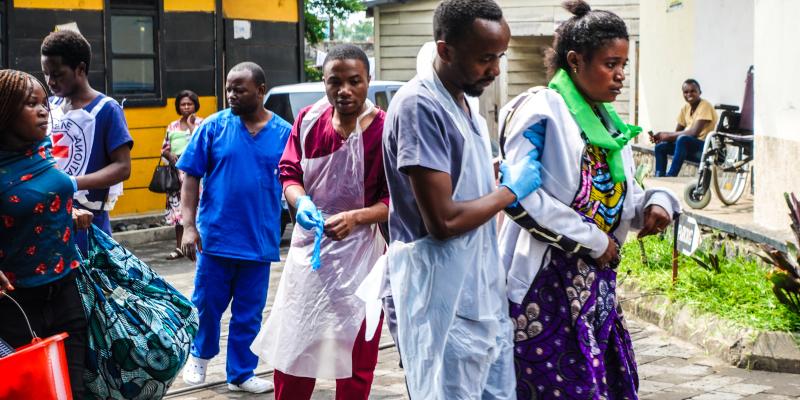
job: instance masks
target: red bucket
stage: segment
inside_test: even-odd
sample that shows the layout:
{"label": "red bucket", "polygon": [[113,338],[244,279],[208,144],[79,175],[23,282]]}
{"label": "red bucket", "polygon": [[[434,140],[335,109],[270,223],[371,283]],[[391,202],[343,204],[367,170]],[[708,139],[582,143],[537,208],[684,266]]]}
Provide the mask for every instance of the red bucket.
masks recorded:
{"label": "red bucket", "polygon": [[63,341],[69,336],[66,332],[43,339],[35,338],[31,344],[18,348],[15,353],[0,359],[0,399],[32,399],[72,400],[69,376]]}
{"label": "red bucket", "polygon": [[71,388],[64,344],[64,340],[68,337],[68,333],[62,333],[43,339],[39,339],[31,327],[24,309],[6,291],[0,291],[0,297],[5,296],[17,306],[25,319],[32,338],[31,344],[18,348],[10,355],[0,358],[0,399],[29,400],[39,399],[58,400],[72,400]]}

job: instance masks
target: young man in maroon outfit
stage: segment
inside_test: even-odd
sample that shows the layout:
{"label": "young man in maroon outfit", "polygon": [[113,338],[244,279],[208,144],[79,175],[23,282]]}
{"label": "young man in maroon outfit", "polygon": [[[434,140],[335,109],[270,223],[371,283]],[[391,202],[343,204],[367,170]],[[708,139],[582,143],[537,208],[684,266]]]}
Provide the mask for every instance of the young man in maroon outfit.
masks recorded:
{"label": "young man in maroon outfit", "polygon": [[385,113],[374,106],[367,98],[369,83],[369,62],[363,51],[351,45],[342,45],[331,49],[324,63],[326,97],[300,112],[280,163],[280,177],[287,201],[297,209],[297,222],[273,309],[251,349],[275,367],[275,399],[310,399],[317,378],[337,380],[336,399],[368,399],[377,358],[380,329],[369,342],[365,340],[365,309],[363,301],[356,297],[355,292],[386,247],[377,225],[387,220],[389,199],[382,159],[382,135]]}

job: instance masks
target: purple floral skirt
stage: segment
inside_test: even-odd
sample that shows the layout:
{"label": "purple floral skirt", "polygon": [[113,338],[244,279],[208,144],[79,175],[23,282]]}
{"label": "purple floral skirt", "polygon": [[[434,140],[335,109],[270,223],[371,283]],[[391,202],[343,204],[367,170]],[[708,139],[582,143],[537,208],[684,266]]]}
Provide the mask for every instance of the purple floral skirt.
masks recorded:
{"label": "purple floral skirt", "polygon": [[578,257],[551,247],[551,261],[540,270],[522,304],[510,303],[510,315],[515,324],[515,365],[518,399],[605,399],[610,400],[637,399],[638,377],[632,344],[616,296],[616,272],[611,269],[600,269]]}

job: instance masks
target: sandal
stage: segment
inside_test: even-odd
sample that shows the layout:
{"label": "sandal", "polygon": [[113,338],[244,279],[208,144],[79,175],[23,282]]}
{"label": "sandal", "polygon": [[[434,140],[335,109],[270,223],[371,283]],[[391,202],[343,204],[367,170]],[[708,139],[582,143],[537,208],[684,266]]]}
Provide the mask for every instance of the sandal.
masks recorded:
{"label": "sandal", "polygon": [[175,260],[183,257],[184,256],[182,252],[179,248],[177,248],[170,252],[166,258],[166,260]]}

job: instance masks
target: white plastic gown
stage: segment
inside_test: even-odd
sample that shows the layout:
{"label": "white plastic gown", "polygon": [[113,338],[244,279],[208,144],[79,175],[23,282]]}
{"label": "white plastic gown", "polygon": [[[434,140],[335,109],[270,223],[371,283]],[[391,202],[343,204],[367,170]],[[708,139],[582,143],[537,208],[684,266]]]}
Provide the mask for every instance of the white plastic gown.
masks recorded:
{"label": "white plastic gown", "polygon": [[[410,243],[395,241],[390,245],[387,255],[387,266],[398,319],[399,346],[411,399],[513,399],[515,386],[513,363],[512,327],[505,298],[505,276],[500,264],[496,240],[496,223],[492,220],[474,230],[442,242],[428,236]],[[487,195],[495,188],[486,123],[478,117],[473,120],[481,129],[481,136],[475,134],[468,118],[445,89],[433,70],[435,46],[431,43],[424,46],[418,59],[418,77],[444,108],[459,130],[464,140],[461,170],[453,195],[454,201],[468,201]],[[472,111],[478,111],[477,98],[467,98]]]}
{"label": "white plastic gown", "polygon": [[[321,267],[315,271],[310,268],[314,242],[314,231],[295,225],[287,258],[277,292],[275,302],[266,322],[251,346],[252,351],[281,372],[295,376],[328,379],[348,378],[352,376],[352,352],[354,343],[365,316],[364,303],[354,293],[385,249],[385,243],[376,224],[356,226],[345,239],[336,242],[324,235],[321,245]],[[356,129],[339,149],[327,156],[310,159],[305,158],[303,149],[301,162],[305,190],[326,219],[338,213],[364,207],[364,150],[361,120],[375,108],[367,99],[367,109],[358,119]],[[302,148],[310,130],[330,104],[325,98],[313,105],[300,124],[300,142]]]}

